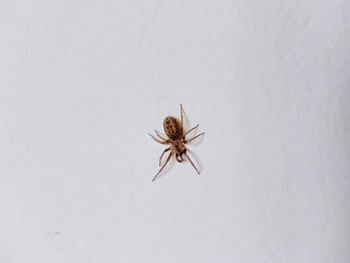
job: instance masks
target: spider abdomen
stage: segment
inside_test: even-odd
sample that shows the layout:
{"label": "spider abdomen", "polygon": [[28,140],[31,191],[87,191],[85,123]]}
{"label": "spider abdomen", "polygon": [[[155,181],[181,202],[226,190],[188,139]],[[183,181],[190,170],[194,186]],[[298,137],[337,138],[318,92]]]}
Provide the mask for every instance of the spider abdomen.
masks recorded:
{"label": "spider abdomen", "polygon": [[179,126],[181,126],[176,119],[176,118],[169,116],[164,119],[163,124],[165,134],[172,140],[176,140],[180,138],[182,135],[182,127]]}

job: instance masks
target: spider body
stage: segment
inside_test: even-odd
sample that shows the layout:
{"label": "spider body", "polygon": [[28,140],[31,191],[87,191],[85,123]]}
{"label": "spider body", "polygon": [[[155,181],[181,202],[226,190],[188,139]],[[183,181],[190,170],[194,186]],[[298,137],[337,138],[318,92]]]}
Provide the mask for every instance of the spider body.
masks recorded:
{"label": "spider body", "polygon": [[[167,138],[164,138],[159,132],[155,130],[156,136],[149,134],[155,141],[161,144],[166,144],[171,146],[166,148],[161,155],[159,162],[160,169],[154,177],[152,181],[154,181],[161,172],[165,167],[173,155],[174,155],[178,162],[183,162],[185,157],[191,164],[197,172],[199,174],[198,170],[190,158],[187,154],[186,146],[184,145],[192,141],[200,136],[204,134],[204,132],[199,134],[196,136],[186,141],[186,135],[199,126],[197,125],[189,130],[184,134],[183,127],[183,109],[180,103],[181,117],[180,122],[174,117],[170,116],[166,117],[163,122],[163,127]],[[161,167],[161,162],[164,155],[167,151],[171,151],[170,152],[164,164]]]}
{"label": "spider body", "polygon": [[163,124],[165,134],[172,140],[179,140],[182,135],[182,128],[176,119],[177,118],[171,117],[173,116],[169,116],[164,119]]}

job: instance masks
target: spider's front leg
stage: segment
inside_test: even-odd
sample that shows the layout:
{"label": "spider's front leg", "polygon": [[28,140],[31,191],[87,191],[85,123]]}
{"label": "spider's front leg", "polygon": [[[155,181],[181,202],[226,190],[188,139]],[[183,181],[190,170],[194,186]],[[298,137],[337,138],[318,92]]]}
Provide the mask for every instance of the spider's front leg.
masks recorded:
{"label": "spider's front leg", "polygon": [[173,149],[169,154],[166,160],[166,161],[155,176],[154,177],[152,180],[152,183],[162,171],[168,163],[172,156],[174,152]]}
{"label": "spider's front leg", "polygon": [[170,146],[170,147],[165,149],[162,153],[159,159],[159,168],[161,165],[161,161],[163,157],[166,152],[172,149],[172,146]]}
{"label": "spider's front leg", "polygon": [[198,174],[200,174],[199,170],[197,168],[193,162],[187,154],[188,153],[184,153],[185,156],[191,164]]}

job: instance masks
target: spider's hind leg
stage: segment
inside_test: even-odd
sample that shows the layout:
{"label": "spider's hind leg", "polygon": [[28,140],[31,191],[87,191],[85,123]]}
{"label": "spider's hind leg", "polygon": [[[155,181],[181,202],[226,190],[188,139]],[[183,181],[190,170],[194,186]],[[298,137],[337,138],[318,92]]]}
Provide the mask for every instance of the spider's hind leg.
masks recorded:
{"label": "spider's hind leg", "polygon": [[168,141],[162,140],[161,140],[150,134],[148,134],[152,139],[161,144],[168,144]]}
{"label": "spider's hind leg", "polygon": [[154,130],[157,136],[161,139],[165,141],[167,141],[167,140],[164,135],[162,135],[159,131],[155,130]]}
{"label": "spider's hind leg", "polygon": [[180,115],[181,113],[180,117],[181,115],[180,119],[181,117],[180,121],[182,132],[183,130],[183,114],[184,112],[182,104],[180,104]]}
{"label": "spider's hind leg", "polygon": [[204,132],[201,133],[192,138],[188,140],[187,139],[185,143],[188,143],[194,140],[202,135],[203,135],[206,133]]}
{"label": "spider's hind leg", "polygon": [[198,124],[192,128],[185,133],[184,136],[185,136],[198,127],[199,127],[199,124]]}

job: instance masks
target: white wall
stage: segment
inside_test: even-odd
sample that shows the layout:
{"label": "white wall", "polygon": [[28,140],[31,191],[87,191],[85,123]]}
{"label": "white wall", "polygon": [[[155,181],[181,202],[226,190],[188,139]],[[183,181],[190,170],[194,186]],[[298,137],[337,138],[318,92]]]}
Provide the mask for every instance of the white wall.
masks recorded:
{"label": "white wall", "polygon": [[[344,263],[350,261],[350,178],[350,105],[349,71],[350,61],[350,2],[341,0],[191,1],[112,1],[55,1],[33,0],[29,1],[0,1],[0,262],[8,263],[153,262],[318,262]],[[200,122],[199,131],[206,131],[205,137],[191,148],[202,173],[199,177],[189,164],[172,163],[163,176],[151,184],[163,146],[152,141],[146,134],[162,127],[162,120],[167,115],[179,116],[179,102],[184,103],[187,128]]]}

